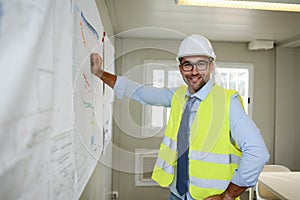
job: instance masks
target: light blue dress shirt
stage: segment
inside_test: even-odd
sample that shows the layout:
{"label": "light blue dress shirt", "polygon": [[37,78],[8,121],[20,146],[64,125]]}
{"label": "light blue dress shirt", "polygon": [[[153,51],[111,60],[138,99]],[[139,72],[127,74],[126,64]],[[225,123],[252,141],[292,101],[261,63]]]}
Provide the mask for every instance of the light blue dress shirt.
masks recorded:
{"label": "light blue dress shirt", "polygon": [[[231,182],[239,186],[251,187],[255,185],[259,175],[269,158],[269,154],[263,139],[261,135],[260,131],[250,117],[244,111],[239,100],[238,95],[233,95],[231,99],[230,112],[230,126],[231,140],[237,144],[242,153],[238,168],[235,172]],[[116,96],[121,99],[126,96],[143,104],[152,105],[158,105],[167,107],[171,106],[172,97],[177,88],[156,88],[149,86],[142,85],[129,79],[126,77],[118,77],[114,89]],[[188,90],[186,96],[195,96],[198,100],[193,105],[190,117],[190,127],[194,119],[200,102],[206,98],[214,84],[211,78],[197,93],[191,95]],[[181,197],[176,190],[176,169],[175,172],[175,177],[170,187],[171,192],[180,198],[184,199],[184,196]],[[193,199],[188,192],[187,194],[187,199]]]}

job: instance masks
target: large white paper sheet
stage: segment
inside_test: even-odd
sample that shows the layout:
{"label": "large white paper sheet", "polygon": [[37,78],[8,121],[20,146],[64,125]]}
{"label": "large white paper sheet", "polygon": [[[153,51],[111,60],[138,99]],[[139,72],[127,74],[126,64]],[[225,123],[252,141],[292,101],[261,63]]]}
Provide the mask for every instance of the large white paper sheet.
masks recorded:
{"label": "large white paper sheet", "polygon": [[53,4],[51,0],[40,1],[22,0],[24,1],[10,0],[0,1],[0,77],[1,81],[0,88],[1,97],[0,112],[0,199],[41,199],[48,198],[48,151],[47,147],[49,136],[51,132],[53,86],[53,43],[51,39],[47,40],[43,38],[52,38],[53,32],[53,18],[52,16]]}
{"label": "large white paper sheet", "polygon": [[[87,183],[99,159],[105,152],[105,147],[111,138],[111,113],[112,91],[103,87],[102,83],[90,73],[89,55],[92,51],[102,54],[105,42],[106,53],[105,60],[113,60],[108,66],[112,71],[114,67],[113,62],[114,50],[107,36],[103,44],[102,39],[104,31],[95,1],[71,0],[67,1],[53,0],[43,0],[39,1],[29,0],[1,0],[0,5],[0,91],[1,95],[0,110],[0,199],[78,199]],[[108,110],[104,116],[104,109]]]}

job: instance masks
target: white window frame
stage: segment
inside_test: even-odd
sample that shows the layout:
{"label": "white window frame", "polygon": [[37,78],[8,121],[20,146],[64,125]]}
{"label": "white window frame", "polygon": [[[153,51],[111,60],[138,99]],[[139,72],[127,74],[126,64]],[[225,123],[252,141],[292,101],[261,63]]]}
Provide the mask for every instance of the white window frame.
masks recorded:
{"label": "white window frame", "polygon": [[[159,149],[150,149],[138,148],[136,149],[135,150],[135,186],[159,186],[157,183],[150,178],[151,179],[145,179],[143,178],[143,174],[144,172],[148,173],[150,171],[146,170],[145,169],[143,159],[148,158],[155,158],[156,161],[158,154]],[[153,171],[155,163],[153,163],[153,166],[147,166],[147,168],[151,167],[152,171]]]}
{"label": "white window frame", "polygon": [[[144,77],[143,77],[146,84],[150,84],[154,81],[152,75],[154,70],[163,70],[164,72],[164,80],[165,84],[168,79],[168,73],[165,73],[169,70],[173,70],[179,73],[180,78],[182,77],[181,76],[178,67],[178,61],[174,60],[157,60],[145,59],[144,62]],[[143,124],[142,132],[142,136],[145,137],[162,137],[164,132],[165,127],[167,122],[167,117],[169,108],[163,107],[159,108],[163,110],[163,114],[162,127],[152,127],[151,124],[151,114],[152,110],[151,110],[153,106],[145,105],[143,105],[142,112],[142,126]],[[183,82],[180,83],[184,84],[183,80],[179,79]],[[165,85],[161,85],[162,88]]]}
{"label": "white window frame", "polygon": [[247,113],[252,119],[253,107],[253,89],[254,71],[254,65],[251,63],[244,63],[226,62],[216,62],[215,71],[214,69],[213,76],[212,76],[215,80],[215,72],[217,69],[218,68],[232,68],[243,69],[247,69],[249,73],[249,84],[248,93],[248,97],[249,101],[243,101],[248,103],[243,105],[248,107],[248,111]]}

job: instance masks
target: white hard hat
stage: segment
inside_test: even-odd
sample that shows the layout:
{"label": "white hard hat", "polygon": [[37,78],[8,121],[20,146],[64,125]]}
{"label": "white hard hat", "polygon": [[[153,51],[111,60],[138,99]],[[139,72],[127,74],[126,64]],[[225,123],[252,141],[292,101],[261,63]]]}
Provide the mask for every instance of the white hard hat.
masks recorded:
{"label": "white hard hat", "polygon": [[203,55],[206,56],[213,58],[215,61],[216,57],[211,44],[208,39],[202,36],[195,34],[193,34],[189,36],[182,41],[179,47],[177,56],[177,60],[182,57],[189,56]]}

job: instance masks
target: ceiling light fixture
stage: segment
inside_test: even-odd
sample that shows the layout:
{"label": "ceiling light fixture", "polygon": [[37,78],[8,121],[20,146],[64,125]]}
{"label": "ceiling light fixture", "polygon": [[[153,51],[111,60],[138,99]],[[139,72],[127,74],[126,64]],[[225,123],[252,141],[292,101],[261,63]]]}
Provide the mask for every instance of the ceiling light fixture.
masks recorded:
{"label": "ceiling light fixture", "polygon": [[187,5],[202,6],[215,7],[232,8],[249,9],[264,10],[283,11],[296,12],[300,12],[300,4],[286,3],[265,2],[253,1],[248,1],[228,0],[175,0],[175,2],[179,5]]}

